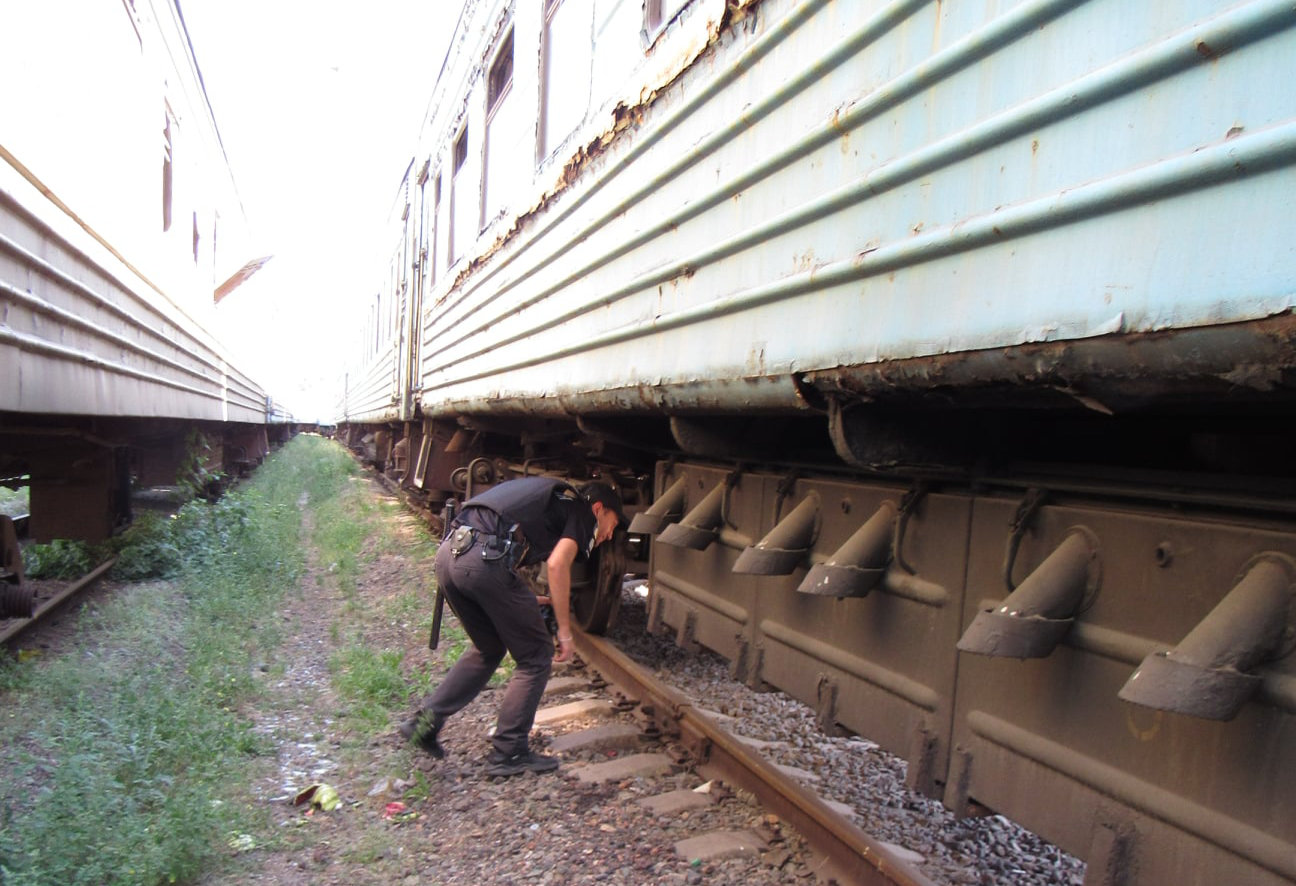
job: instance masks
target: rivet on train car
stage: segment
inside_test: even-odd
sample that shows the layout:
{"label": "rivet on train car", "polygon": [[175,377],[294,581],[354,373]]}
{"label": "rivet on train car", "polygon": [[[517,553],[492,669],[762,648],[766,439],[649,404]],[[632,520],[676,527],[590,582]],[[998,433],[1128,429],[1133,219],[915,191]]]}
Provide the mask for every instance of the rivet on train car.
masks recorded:
{"label": "rivet on train car", "polygon": [[671,523],[679,519],[683,512],[687,482],[685,477],[680,477],[658,497],[648,509],[633,516],[628,531],[633,534],[656,535]]}
{"label": "rivet on train car", "polygon": [[820,501],[818,494],[813,491],[756,544],[748,547],[740,554],[731,571],[738,574],[771,575],[786,575],[792,573],[807,555],[818,533]]}
{"label": "rivet on train car", "polygon": [[1021,658],[1046,658],[1070,629],[1079,610],[1096,592],[1101,573],[1096,536],[1083,527],[1073,527],[1049,556],[999,606],[979,612],[956,645],[960,651],[993,656]]}
{"label": "rivet on train car", "polygon": [[1296,594],[1296,561],[1275,551],[1258,554],[1244,567],[1236,584],[1200,623],[1172,650],[1150,653],[1117,694],[1121,699],[1144,706],[1210,720],[1231,721],[1261,686],[1262,676],[1246,672],[1281,653],[1291,605]]}
{"label": "rivet on train car", "polygon": [[726,490],[726,482],[720,482],[681,521],[666,527],[656,539],[662,543],[697,550],[706,550],[718,535],[720,526],[723,521],[723,509]]}
{"label": "rivet on train car", "polygon": [[837,597],[864,597],[883,580],[893,544],[897,509],[895,502],[888,500],[881,503],[876,512],[843,544],[824,562],[813,565],[797,589],[800,593]]}

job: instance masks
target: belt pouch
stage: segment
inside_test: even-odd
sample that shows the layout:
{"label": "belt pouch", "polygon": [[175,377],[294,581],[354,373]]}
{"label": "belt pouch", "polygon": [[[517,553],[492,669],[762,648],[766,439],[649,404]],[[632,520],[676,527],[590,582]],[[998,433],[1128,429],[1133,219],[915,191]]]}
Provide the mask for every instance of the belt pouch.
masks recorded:
{"label": "belt pouch", "polygon": [[473,546],[476,534],[474,529],[469,526],[461,526],[453,530],[449,540],[451,552],[457,558],[461,556],[465,553]]}

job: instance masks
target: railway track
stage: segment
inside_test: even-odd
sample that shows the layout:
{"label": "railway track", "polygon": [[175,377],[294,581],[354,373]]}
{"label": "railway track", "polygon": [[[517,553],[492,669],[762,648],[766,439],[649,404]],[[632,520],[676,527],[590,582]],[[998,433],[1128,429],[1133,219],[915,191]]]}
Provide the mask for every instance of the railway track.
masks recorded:
{"label": "railway track", "polygon": [[[589,686],[607,684],[617,696],[616,708],[635,711],[648,726],[648,735],[660,735],[688,752],[687,762],[706,783],[715,780],[750,793],[766,810],[800,834],[810,854],[801,861],[822,880],[871,886],[934,886],[934,881],[922,874],[915,864],[865,832],[774,765],[675,690],[659,680],[606,639],[576,631],[576,651],[601,680]],[[677,843],[677,851],[687,854],[693,846],[709,851],[740,853],[762,842],[757,834],[726,832],[694,835]],[[673,802],[670,793],[662,793],[657,802],[668,809]],[[653,765],[653,755],[645,753],[644,765]],[[788,856],[774,853],[773,858],[786,863]],[[579,744],[580,736],[563,744]],[[575,769],[575,776],[581,778],[583,769]]]}
{"label": "railway track", "polygon": [[[654,637],[641,644],[620,629],[609,639],[577,633],[577,661],[556,668],[536,722],[539,746],[562,759],[563,803],[583,807],[585,793],[601,798],[596,822],[612,822],[629,857],[656,859],[656,867],[640,868],[646,882],[745,883],[926,884],[1078,884],[1084,877],[1084,864],[997,816],[959,821],[905,788],[903,775],[889,780],[860,770],[846,774],[831,763],[819,770],[797,741],[757,741],[751,717],[726,715],[749,689],[713,673],[717,659],[684,651],[643,663],[645,648],[668,641]],[[447,760],[452,767],[441,775],[466,786],[464,810],[490,802],[522,802],[536,793],[551,796],[543,778],[489,779],[473,764]],[[814,716],[797,718],[798,704],[779,693],[760,693],[773,712],[758,725],[791,735]],[[821,736],[810,740],[812,747],[836,741],[853,757],[873,757],[876,746],[853,738]],[[851,781],[872,782],[868,808],[834,799]],[[698,874],[694,879],[677,880],[681,868]],[[712,692],[698,691],[698,680],[711,681]],[[958,844],[958,852],[945,852],[940,843]],[[461,736],[453,737],[455,758]]]}
{"label": "railway track", "polygon": [[[674,856],[652,873],[666,883],[682,864],[698,868],[701,882],[883,884],[1077,884],[1084,878],[1084,864],[998,816],[959,819],[906,787],[901,763],[860,738],[820,734],[811,711],[779,692],[756,692],[732,679],[724,662],[708,653],[690,651],[642,630],[647,609],[627,591],[617,625],[605,638],[577,632],[577,662],[556,668],[536,723],[545,751],[563,759],[560,777],[570,783],[613,783],[602,812],[626,832],[626,842]],[[693,792],[704,785],[723,800],[715,805]],[[503,789],[523,795],[530,789],[509,779]],[[643,804],[662,811],[646,818],[635,809]],[[756,697],[762,714],[746,706]]]}
{"label": "railway track", "polygon": [[111,558],[98,565],[84,576],[70,583],[56,582],[39,582],[39,588],[29,586],[25,589],[30,591],[32,608],[30,617],[16,617],[0,619],[0,645],[7,645],[42,624],[60,610],[68,603],[92,587],[110,571],[117,558]]}

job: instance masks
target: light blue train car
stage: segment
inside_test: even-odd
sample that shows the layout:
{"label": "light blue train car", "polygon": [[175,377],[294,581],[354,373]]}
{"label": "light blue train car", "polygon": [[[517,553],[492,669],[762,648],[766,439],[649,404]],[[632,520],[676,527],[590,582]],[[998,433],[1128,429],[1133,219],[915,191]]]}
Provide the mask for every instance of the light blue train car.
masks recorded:
{"label": "light blue train car", "polygon": [[396,206],[403,302],[409,409],[389,431],[406,446],[401,479],[434,507],[513,474],[542,471],[615,480],[637,514],[623,561],[600,563],[577,600],[578,622],[597,630],[611,617],[623,567],[650,576],[650,625],[724,654],[752,685],[773,685],[814,706],[825,728],[858,731],[907,759],[910,785],[964,814],[987,809],[1005,813],[1087,861],[1091,884],[1296,883],[1296,621],[1296,478],[1291,457],[1296,329],[1296,4],[1274,0],[793,2],[789,0],[555,0],[534,4],[466,3]]}

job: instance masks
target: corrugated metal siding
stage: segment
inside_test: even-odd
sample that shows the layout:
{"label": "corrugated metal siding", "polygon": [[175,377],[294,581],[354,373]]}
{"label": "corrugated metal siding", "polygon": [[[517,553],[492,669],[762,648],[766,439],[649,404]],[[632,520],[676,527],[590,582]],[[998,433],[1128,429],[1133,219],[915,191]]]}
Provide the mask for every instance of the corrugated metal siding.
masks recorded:
{"label": "corrugated metal siding", "polygon": [[405,419],[394,391],[396,372],[395,352],[393,348],[386,348],[353,377],[349,377],[346,389],[346,399],[341,417],[347,421],[359,423],[397,421]]}
{"label": "corrugated metal siding", "polygon": [[150,289],[98,244],[68,228],[66,237],[33,217],[13,196],[23,188],[5,165],[0,170],[0,267],[0,412],[178,418],[219,421],[264,422],[267,398],[260,387],[228,364],[215,341],[181,310]]}
{"label": "corrugated metal siding", "polygon": [[512,402],[527,412],[594,409],[802,408],[792,378],[806,372],[963,351],[1259,319],[1291,309],[1296,298],[1290,205],[1296,157],[1296,93],[1286,87],[1296,72],[1296,7],[1286,2],[1139,4],[1042,0],[1012,4],[891,3],[766,3],[728,31],[600,155],[586,161],[570,187],[548,202],[439,298],[424,347],[424,409],[472,409]]}
{"label": "corrugated metal siding", "polygon": [[0,56],[0,211],[0,410],[25,413],[177,418],[261,423],[266,417],[266,393],[231,365],[208,329],[214,319],[214,288],[249,260],[246,223],[175,2],[140,7],[80,0],[61,4],[17,3],[0,8],[0,32],[18,35]]}

